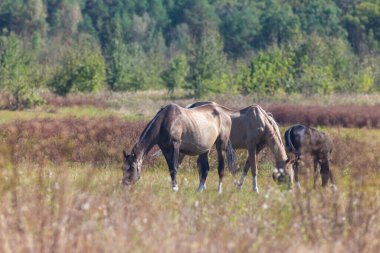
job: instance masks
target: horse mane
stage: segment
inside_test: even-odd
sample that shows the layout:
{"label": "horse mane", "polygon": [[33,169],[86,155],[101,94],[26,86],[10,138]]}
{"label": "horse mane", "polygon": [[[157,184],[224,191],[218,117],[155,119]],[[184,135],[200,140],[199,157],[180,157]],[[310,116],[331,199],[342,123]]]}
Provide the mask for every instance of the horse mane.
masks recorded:
{"label": "horse mane", "polygon": [[147,132],[150,128],[153,123],[153,121],[154,123],[160,114],[167,106],[163,107],[161,107],[161,108],[156,114],[153,118],[154,119],[150,120],[144,129],[139,138],[139,141],[141,141],[147,133]]}
{"label": "horse mane", "polygon": [[272,113],[267,113],[262,107],[258,105],[253,105],[261,111],[270,123],[271,125],[274,129],[281,144],[283,145],[283,144],[280,131],[279,130],[279,126],[277,122],[275,120]]}

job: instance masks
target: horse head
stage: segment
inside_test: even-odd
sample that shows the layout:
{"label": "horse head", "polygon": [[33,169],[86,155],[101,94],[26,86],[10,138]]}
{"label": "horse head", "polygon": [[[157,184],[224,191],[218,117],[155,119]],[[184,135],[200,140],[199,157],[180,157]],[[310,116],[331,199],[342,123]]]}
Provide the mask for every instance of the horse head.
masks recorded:
{"label": "horse head", "polygon": [[124,150],[123,152],[123,169],[122,167],[123,173],[122,184],[125,185],[131,185],[133,184],[140,179],[140,163],[134,153],[130,154],[127,154]]}
{"label": "horse head", "polygon": [[294,174],[291,161],[288,159],[287,159],[284,165],[284,168],[275,168],[273,171],[272,176],[274,181],[279,184],[287,184],[290,189],[293,182],[293,180]]}

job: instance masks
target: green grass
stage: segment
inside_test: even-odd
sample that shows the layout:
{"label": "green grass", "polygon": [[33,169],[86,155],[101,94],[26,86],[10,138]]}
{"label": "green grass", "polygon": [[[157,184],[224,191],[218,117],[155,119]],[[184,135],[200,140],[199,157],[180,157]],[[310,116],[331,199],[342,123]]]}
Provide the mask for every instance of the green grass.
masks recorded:
{"label": "green grass", "polygon": [[126,120],[132,120],[130,121],[145,119],[142,115],[129,114],[125,114],[121,111],[110,109],[106,109],[98,108],[91,106],[81,106],[79,107],[66,107],[51,109],[53,108],[44,107],[33,110],[18,111],[0,110],[0,124],[9,123],[18,120],[45,119],[44,118],[54,119],[58,118],[71,117],[79,118],[84,117],[90,118],[91,117],[108,117],[110,116],[119,117]]}

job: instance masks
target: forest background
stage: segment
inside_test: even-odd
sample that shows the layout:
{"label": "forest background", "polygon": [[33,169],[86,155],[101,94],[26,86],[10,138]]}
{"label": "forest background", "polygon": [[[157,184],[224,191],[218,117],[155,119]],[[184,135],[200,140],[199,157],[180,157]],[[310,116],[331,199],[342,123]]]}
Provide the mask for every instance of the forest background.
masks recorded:
{"label": "forest background", "polygon": [[32,106],[44,102],[40,93],[49,90],[59,95],[77,92],[92,92],[101,90],[126,91],[167,89],[170,94],[181,90],[186,96],[199,97],[212,93],[231,93],[267,95],[300,93],[305,94],[370,93],[380,90],[380,2],[376,0],[287,0],[262,0],[258,1],[236,0],[1,0],[0,5],[0,91],[10,97],[11,106],[16,108]]}

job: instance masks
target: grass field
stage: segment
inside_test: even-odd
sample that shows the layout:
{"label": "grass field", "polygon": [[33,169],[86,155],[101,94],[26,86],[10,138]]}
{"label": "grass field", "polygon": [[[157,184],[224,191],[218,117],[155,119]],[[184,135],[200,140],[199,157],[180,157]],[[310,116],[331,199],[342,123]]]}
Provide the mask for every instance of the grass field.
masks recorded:
{"label": "grass field", "polygon": [[[323,127],[334,139],[333,165],[339,191],[335,192],[329,188],[313,190],[310,164],[306,161],[301,170],[302,192],[283,190],[271,179],[272,155],[265,149],[259,158],[259,195],[251,191],[252,181],[249,173],[242,189],[238,191],[234,186],[235,177],[226,172],[222,194],[217,194],[217,177],[215,155],[211,155],[211,169],[207,182],[208,189],[200,194],[196,192],[198,181],[194,158],[185,159],[178,174],[179,192],[173,193],[170,187],[169,174],[162,158],[155,159],[149,158],[143,166],[142,177],[134,187],[121,187],[120,182],[122,175],[120,159],[121,149],[132,145],[145,125],[151,109],[137,113],[138,108],[119,106],[124,99],[112,97],[112,105],[87,105],[79,101],[65,107],[48,105],[44,107],[20,112],[0,111],[1,136],[0,155],[0,252],[208,252],[377,252],[380,247],[380,157],[380,129]],[[245,154],[239,151],[238,158],[241,167]],[[285,131],[285,124],[280,130]]]}

